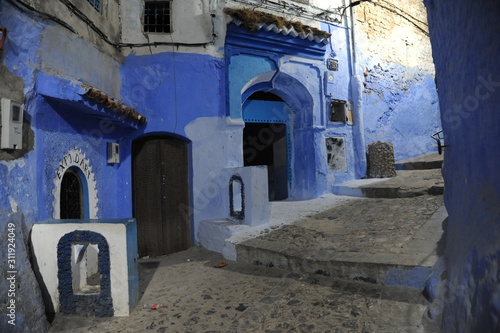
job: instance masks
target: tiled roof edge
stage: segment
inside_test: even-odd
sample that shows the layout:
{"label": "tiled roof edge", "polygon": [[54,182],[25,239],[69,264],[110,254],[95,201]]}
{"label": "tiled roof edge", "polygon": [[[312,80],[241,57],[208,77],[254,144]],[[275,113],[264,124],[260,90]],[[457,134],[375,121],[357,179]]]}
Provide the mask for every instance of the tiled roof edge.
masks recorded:
{"label": "tiled roof edge", "polygon": [[[303,25],[299,22],[290,21],[275,15],[248,9],[237,9],[227,8],[223,11],[231,17],[233,23],[239,26],[243,26],[249,30],[253,31],[258,30],[262,30],[293,37],[297,37],[318,43],[328,44],[331,34],[325,31],[305,25]],[[300,30],[295,29],[296,25]]]}
{"label": "tiled roof edge", "polygon": [[145,124],[147,121],[146,117],[141,114],[134,109],[125,105],[125,104],[109,96],[103,92],[89,85],[82,84],[82,88],[84,88],[85,92],[84,96],[86,96],[93,101],[115,112],[128,119],[140,124]]}

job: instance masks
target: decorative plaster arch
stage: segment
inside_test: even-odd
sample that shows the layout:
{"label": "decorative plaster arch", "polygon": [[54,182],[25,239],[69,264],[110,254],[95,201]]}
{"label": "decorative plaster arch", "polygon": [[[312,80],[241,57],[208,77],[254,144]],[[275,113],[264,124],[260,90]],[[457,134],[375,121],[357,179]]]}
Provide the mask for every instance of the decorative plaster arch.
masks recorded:
{"label": "decorative plaster arch", "polygon": [[[317,174],[316,161],[317,160],[314,137],[314,107],[321,107],[315,101],[312,94],[304,84],[296,78],[286,73],[278,71],[271,71],[256,76],[245,85],[241,92],[241,105],[242,109],[250,96],[254,93],[260,91],[272,93],[280,97],[287,105],[290,108],[292,117],[290,124],[290,136],[294,138],[289,138],[289,182],[290,186],[289,197],[297,199],[309,199],[315,196],[315,187]],[[243,109],[240,114],[243,118]]]}
{"label": "decorative plaster arch", "polygon": [[252,93],[259,91],[263,91],[273,93],[283,99],[288,106],[295,112],[296,118],[297,128],[312,126],[312,114],[311,110],[314,104],[313,98],[304,84],[294,77],[288,74],[278,71],[272,71],[261,74],[255,77],[244,86],[241,92],[242,105]]}
{"label": "decorative plaster arch", "polygon": [[87,187],[82,190],[86,195],[85,201],[86,205],[85,205],[88,210],[88,218],[92,219],[96,219],[98,209],[97,204],[98,202],[96,184],[92,167],[89,160],[81,150],[80,148],[75,147],[68,150],[59,163],[57,170],[55,171],[56,176],[53,180],[54,184],[54,188],[52,192],[53,196],[53,219],[60,219],[60,204],[61,184],[64,173],[70,168],[76,168],[80,171],[79,173],[82,178],[82,185]]}

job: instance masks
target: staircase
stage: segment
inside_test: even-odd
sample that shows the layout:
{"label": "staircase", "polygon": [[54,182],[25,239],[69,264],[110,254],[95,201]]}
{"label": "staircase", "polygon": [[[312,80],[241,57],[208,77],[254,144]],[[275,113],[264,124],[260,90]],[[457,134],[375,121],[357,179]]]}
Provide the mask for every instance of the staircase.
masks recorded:
{"label": "staircase", "polygon": [[336,194],[359,197],[339,206],[308,217],[293,224],[284,226],[267,234],[236,244],[237,258],[238,262],[287,269],[295,273],[310,277],[318,276],[392,286],[398,286],[422,289],[440,253],[439,245],[442,232],[442,223],[447,216],[442,200],[443,184],[440,167],[443,161],[434,154],[397,163],[398,172],[396,177],[388,179],[364,179],[337,186]]}
{"label": "staircase", "polygon": [[444,183],[441,172],[441,168],[443,161],[443,156],[436,153],[432,153],[396,163],[397,176],[392,178],[383,178],[361,179],[352,181],[338,185],[333,188],[333,193],[339,195],[355,196],[373,198],[402,198],[419,196],[425,194],[438,195],[443,194],[444,187]]}

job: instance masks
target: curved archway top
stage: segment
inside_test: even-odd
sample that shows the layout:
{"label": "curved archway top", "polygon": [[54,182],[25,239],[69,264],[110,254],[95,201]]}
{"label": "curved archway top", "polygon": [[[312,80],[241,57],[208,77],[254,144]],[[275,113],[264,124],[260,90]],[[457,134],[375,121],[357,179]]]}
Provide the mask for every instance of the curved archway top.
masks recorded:
{"label": "curved archway top", "polygon": [[88,218],[93,219],[97,219],[98,205],[97,207],[98,200],[96,183],[92,166],[89,159],[85,155],[82,150],[76,147],[70,148],[60,161],[58,167],[55,172],[56,176],[53,180],[54,186],[52,191],[53,199],[52,205],[53,207],[53,219],[60,219],[60,200],[62,179],[65,172],[70,169],[78,170],[81,175],[81,180],[85,185],[83,189],[84,193],[87,193],[86,204],[88,208]]}
{"label": "curved archway top", "polygon": [[307,88],[297,79],[288,74],[277,71],[272,71],[261,74],[255,77],[244,86],[242,90],[242,104],[254,93],[260,91],[270,92],[275,94],[281,98],[295,111],[312,108],[314,102],[312,97]]}
{"label": "curved archway top", "polygon": [[169,137],[177,139],[186,143],[191,143],[191,139],[186,136],[182,134],[172,132],[158,131],[151,131],[153,132],[149,132],[143,133],[133,138],[133,141],[137,141],[150,138],[153,137]]}

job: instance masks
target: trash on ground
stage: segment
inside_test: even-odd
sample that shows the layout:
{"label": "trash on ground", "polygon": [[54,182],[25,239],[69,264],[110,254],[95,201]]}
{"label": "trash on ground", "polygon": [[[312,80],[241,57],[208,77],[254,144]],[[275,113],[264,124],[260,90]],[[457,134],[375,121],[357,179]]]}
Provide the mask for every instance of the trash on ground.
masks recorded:
{"label": "trash on ground", "polygon": [[149,308],[155,310],[159,308],[164,308],[168,307],[164,304],[144,304],[143,308]]}

